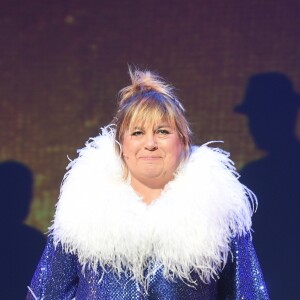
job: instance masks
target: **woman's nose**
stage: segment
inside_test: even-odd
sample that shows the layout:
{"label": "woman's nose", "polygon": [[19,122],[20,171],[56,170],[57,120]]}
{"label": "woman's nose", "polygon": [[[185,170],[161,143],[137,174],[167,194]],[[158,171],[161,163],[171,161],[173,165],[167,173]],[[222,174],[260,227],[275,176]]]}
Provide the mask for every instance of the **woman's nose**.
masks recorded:
{"label": "woman's nose", "polygon": [[152,151],[157,149],[158,147],[157,148],[157,143],[154,135],[152,134],[150,134],[146,136],[145,147],[145,149]]}

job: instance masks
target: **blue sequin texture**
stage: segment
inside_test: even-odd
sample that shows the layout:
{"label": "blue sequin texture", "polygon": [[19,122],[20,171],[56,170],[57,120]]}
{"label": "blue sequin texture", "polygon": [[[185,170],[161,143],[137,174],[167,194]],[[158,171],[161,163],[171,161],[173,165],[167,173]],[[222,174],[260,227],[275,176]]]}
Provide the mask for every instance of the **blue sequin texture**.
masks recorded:
{"label": "blue sequin texture", "polygon": [[249,235],[234,239],[231,244],[231,254],[228,259],[227,263],[220,275],[219,279],[213,280],[208,284],[203,283],[196,274],[192,274],[193,279],[197,282],[197,286],[192,286],[185,283],[180,280],[171,281],[164,278],[162,270],[158,270],[150,279],[147,293],[143,287],[134,280],[129,280],[124,274],[119,278],[111,272],[104,272],[100,268],[96,274],[93,270],[87,269],[82,273],[82,267],[78,262],[76,254],[65,253],[60,245],[54,248],[52,237],[49,237],[46,248],[35,273],[30,286],[31,291],[28,292],[26,300],[66,300],[70,299],[83,300],[105,299],[106,300],[135,300],[139,299],[150,300],[197,300],[201,299],[210,300],[268,300],[269,298],[260,267]]}

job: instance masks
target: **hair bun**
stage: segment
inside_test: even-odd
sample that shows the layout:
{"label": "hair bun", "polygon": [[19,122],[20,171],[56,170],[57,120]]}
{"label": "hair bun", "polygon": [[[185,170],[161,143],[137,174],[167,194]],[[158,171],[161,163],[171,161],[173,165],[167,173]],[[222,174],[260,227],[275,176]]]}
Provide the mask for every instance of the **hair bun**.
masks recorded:
{"label": "hair bun", "polygon": [[173,93],[173,87],[163,81],[161,77],[154,73],[147,70],[143,71],[137,69],[133,70],[129,66],[129,73],[131,80],[131,85],[124,88],[119,92],[119,105],[122,106],[130,99],[134,96],[140,94],[145,94],[148,92],[153,91],[161,94],[170,98],[175,98],[175,95]]}

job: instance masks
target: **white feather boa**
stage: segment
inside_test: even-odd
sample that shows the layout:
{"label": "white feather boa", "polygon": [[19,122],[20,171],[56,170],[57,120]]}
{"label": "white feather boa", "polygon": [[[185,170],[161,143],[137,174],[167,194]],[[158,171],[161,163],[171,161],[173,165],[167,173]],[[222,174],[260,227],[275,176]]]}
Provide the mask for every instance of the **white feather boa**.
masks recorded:
{"label": "white feather boa", "polygon": [[190,272],[195,270],[204,282],[209,282],[211,278],[217,278],[219,272],[226,262],[230,248],[230,240],[237,235],[243,235],[251,229],[252,204],[256,197],[239,182],[232,162],[227,153],[219,149],[208,148],[207,144],[200,147],[194,147],[189,160],[181,166],[175,177],[164,189],[160,197],[147,207],[132,189],[129,183],[123,180],[121,159],[115,152],[114,130],[108,127],[102,130],[102,134],[88,141],[85,147],[79,151],[79,157],[70,163],[69,168],[62,184],[60,197],[57,206],[54,222],[51,229],[56,244],[60,242],[66,252],[76,253],[81,264],[92,268],[96,271],[99,266],[107,268],[119,275],[124,272],[131,278],[147,284],[144,274],[145,267],[149,268],[149,276],[153,274],[157,268],[163,266],[165,278],[176,276],[191,283]]}

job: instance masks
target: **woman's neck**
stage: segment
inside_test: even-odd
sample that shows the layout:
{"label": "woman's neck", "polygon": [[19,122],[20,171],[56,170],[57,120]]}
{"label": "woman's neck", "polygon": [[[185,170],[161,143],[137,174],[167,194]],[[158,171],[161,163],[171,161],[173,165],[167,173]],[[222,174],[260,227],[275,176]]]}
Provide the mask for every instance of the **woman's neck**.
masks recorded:
{"label": "woman's neck", "polygon": [[131,185],[134,190],[138,195],[142,197],[144,203],[149,205],[150,204],[156,199],[159,197],[163,188],[163,186],[154,185],[150,185],[146,183],[140,181],[134,178],[132,178],[131,181]]}

